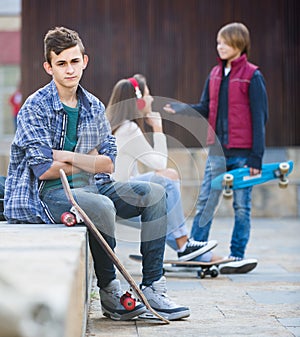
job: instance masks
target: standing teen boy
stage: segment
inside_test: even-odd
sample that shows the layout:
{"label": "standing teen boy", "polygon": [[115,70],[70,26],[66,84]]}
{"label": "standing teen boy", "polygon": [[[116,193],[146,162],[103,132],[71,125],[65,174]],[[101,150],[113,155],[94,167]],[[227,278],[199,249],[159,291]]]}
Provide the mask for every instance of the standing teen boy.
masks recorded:
{"label": "standing teen boy", "polygon": [[[222,27],[217,34],[217,51],[219,55],[219,64],[212,69],[206,82],[199,104],[190,105],[189,113],[193,115],[201,115],[208,119],[210,126],[208,131],[207,142],[209,146],[209,152],[203,181],[191,232],[191,237],[200,241],[207,241],[214,214],[221,191],[211,190],[211,183],[212,179],[226,170],[230,170],[246,166],[250,168],[250,174],[255,175],[261,173],[262,160],[265,144],[265,125],[268,115],[267,96],[264,79],[257,66],[250,63],[247,58],[250,48],[250,37],[247,27],[241,23],[231,23]],[[257,264],[257,259],[243,259],[250,235],[251,197],[252,187],[234,190],[233,204],[235,220],[231,241],[229,257],[234,261],[219,266],[222,273],[245,273],[253,269]],[[165,111],[173,113],[184,113],[185,104],[172,103],[165,106]]]}

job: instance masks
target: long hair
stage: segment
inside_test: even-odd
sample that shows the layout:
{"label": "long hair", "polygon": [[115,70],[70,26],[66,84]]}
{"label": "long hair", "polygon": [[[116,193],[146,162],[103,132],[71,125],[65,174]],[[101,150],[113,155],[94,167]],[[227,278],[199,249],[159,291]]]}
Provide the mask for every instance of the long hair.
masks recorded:
{"label": "long hair", "polygon": [[[129,120],[135,122],[141,129],[144,133],[144,126],[143,117],[142,113],[138,110],[136,102],[137,97],[136,96],[134,87],[128,79],[120,79],[115,85],[108,103],[106,111],[106,115],[111,125],[113,135],[115,132],[125,120]],[[144,76],[139,74],[133,76],[137,81],[142,95],[144,95],[146,80]]]}

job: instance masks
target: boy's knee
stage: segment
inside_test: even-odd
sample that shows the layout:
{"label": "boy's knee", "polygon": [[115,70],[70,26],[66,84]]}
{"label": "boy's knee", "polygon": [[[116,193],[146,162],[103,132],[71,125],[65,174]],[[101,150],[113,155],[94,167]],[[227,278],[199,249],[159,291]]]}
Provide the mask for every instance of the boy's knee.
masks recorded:
{"label": "boy's knee", "polygon": [[100,195],[101,198],[97,198],[97,208],[101,209],[102,212],[106,212],[115,214],[116,212],[114,204],[112,200],[105,196]]}
{"label": "boy's knee", "polygon": [[172,180],[179,180],[179,176],[178,172],[175,169],[169,168],[167,170],[167,177]]}
{"label": "boy's knee", "polygon": [[151,183],[151,189],[149,195],[149,196],[151,199],[151,203],[154,204],[160,201],[164,201],[165,202],[166,195],[166,191],[164,187],[162,185],[155,183]]}
{"label": "boy's knee", "polygon": [[114,205],[112,201],[108,197],[101,195],[96,194],[82,202],[81,206],[85,211],[99,231],[113,238],[115,234],[115,226],[116,210]]}
{"label": "boy's knee", "polygon": [[82,196],[81,195],[77,196],[78,202],[80,206],[84,209],[87,214],[96,215],[100,215],[101,213],[101,217],[115,217],[116,211],[113,202],[107,197],[102,195],[94,194],[90,193],[92,194],[86,194]]}
{"label": "boy's knee", "polygon": [[179,180],[179,175],[177,171],[174,169],[172,168],[168,168],[164,170],[157,171],[156,174],[160,176],[165,177],[171,180]]}

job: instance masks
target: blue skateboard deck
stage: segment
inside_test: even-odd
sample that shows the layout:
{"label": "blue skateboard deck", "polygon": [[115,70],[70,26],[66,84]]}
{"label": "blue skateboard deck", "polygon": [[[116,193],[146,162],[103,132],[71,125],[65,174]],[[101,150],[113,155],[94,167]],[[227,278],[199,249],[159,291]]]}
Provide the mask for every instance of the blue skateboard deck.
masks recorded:
{"label": "blue skateboard deck", "polygon": [[249,168],[240,168],[226,172],[218,176],[212,180],[212,188],[218,190],[223,190],[224,197],[230,198],[233,193],[232,191],[236,189],[240,189],[248,187],[259,184],[262,184],[268,181],[278,179],[279,183],[279,187],[283,188],[287,187],[288,183],[287,176],[292,172],[293,168],[293,161],[289,161],[287,162],[280,162],[264,164],[262,165],[262,169],[260,174],[254,176],[250,176],[250,172]]}

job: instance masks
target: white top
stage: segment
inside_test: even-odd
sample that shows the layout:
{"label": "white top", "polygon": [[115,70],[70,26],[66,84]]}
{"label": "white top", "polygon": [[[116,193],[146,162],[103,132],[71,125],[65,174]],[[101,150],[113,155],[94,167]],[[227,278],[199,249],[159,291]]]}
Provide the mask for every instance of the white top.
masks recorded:
{"label": "white top", "polygon": [[113,177],[118,181],[126,181],[131,177],[137,176],[140,173],[138,169],[138,162],[140,162],[147,166],[152,170],[159,170],[167,168],[167,160],[168,158],[166,137],[165,134],[158,132],[153,133],[153,139],[154,147],[151,146],[136,123],[128,120],[126,120],[117,130],[114,135],[116,137],[116,141],[118,152],[115,164],[115,170]]}
{"label": "white top", "polygon": [[224,71],[225,76],[227,76],[229,73],[231,69],[230,67],[226,67],[225,66]]}

